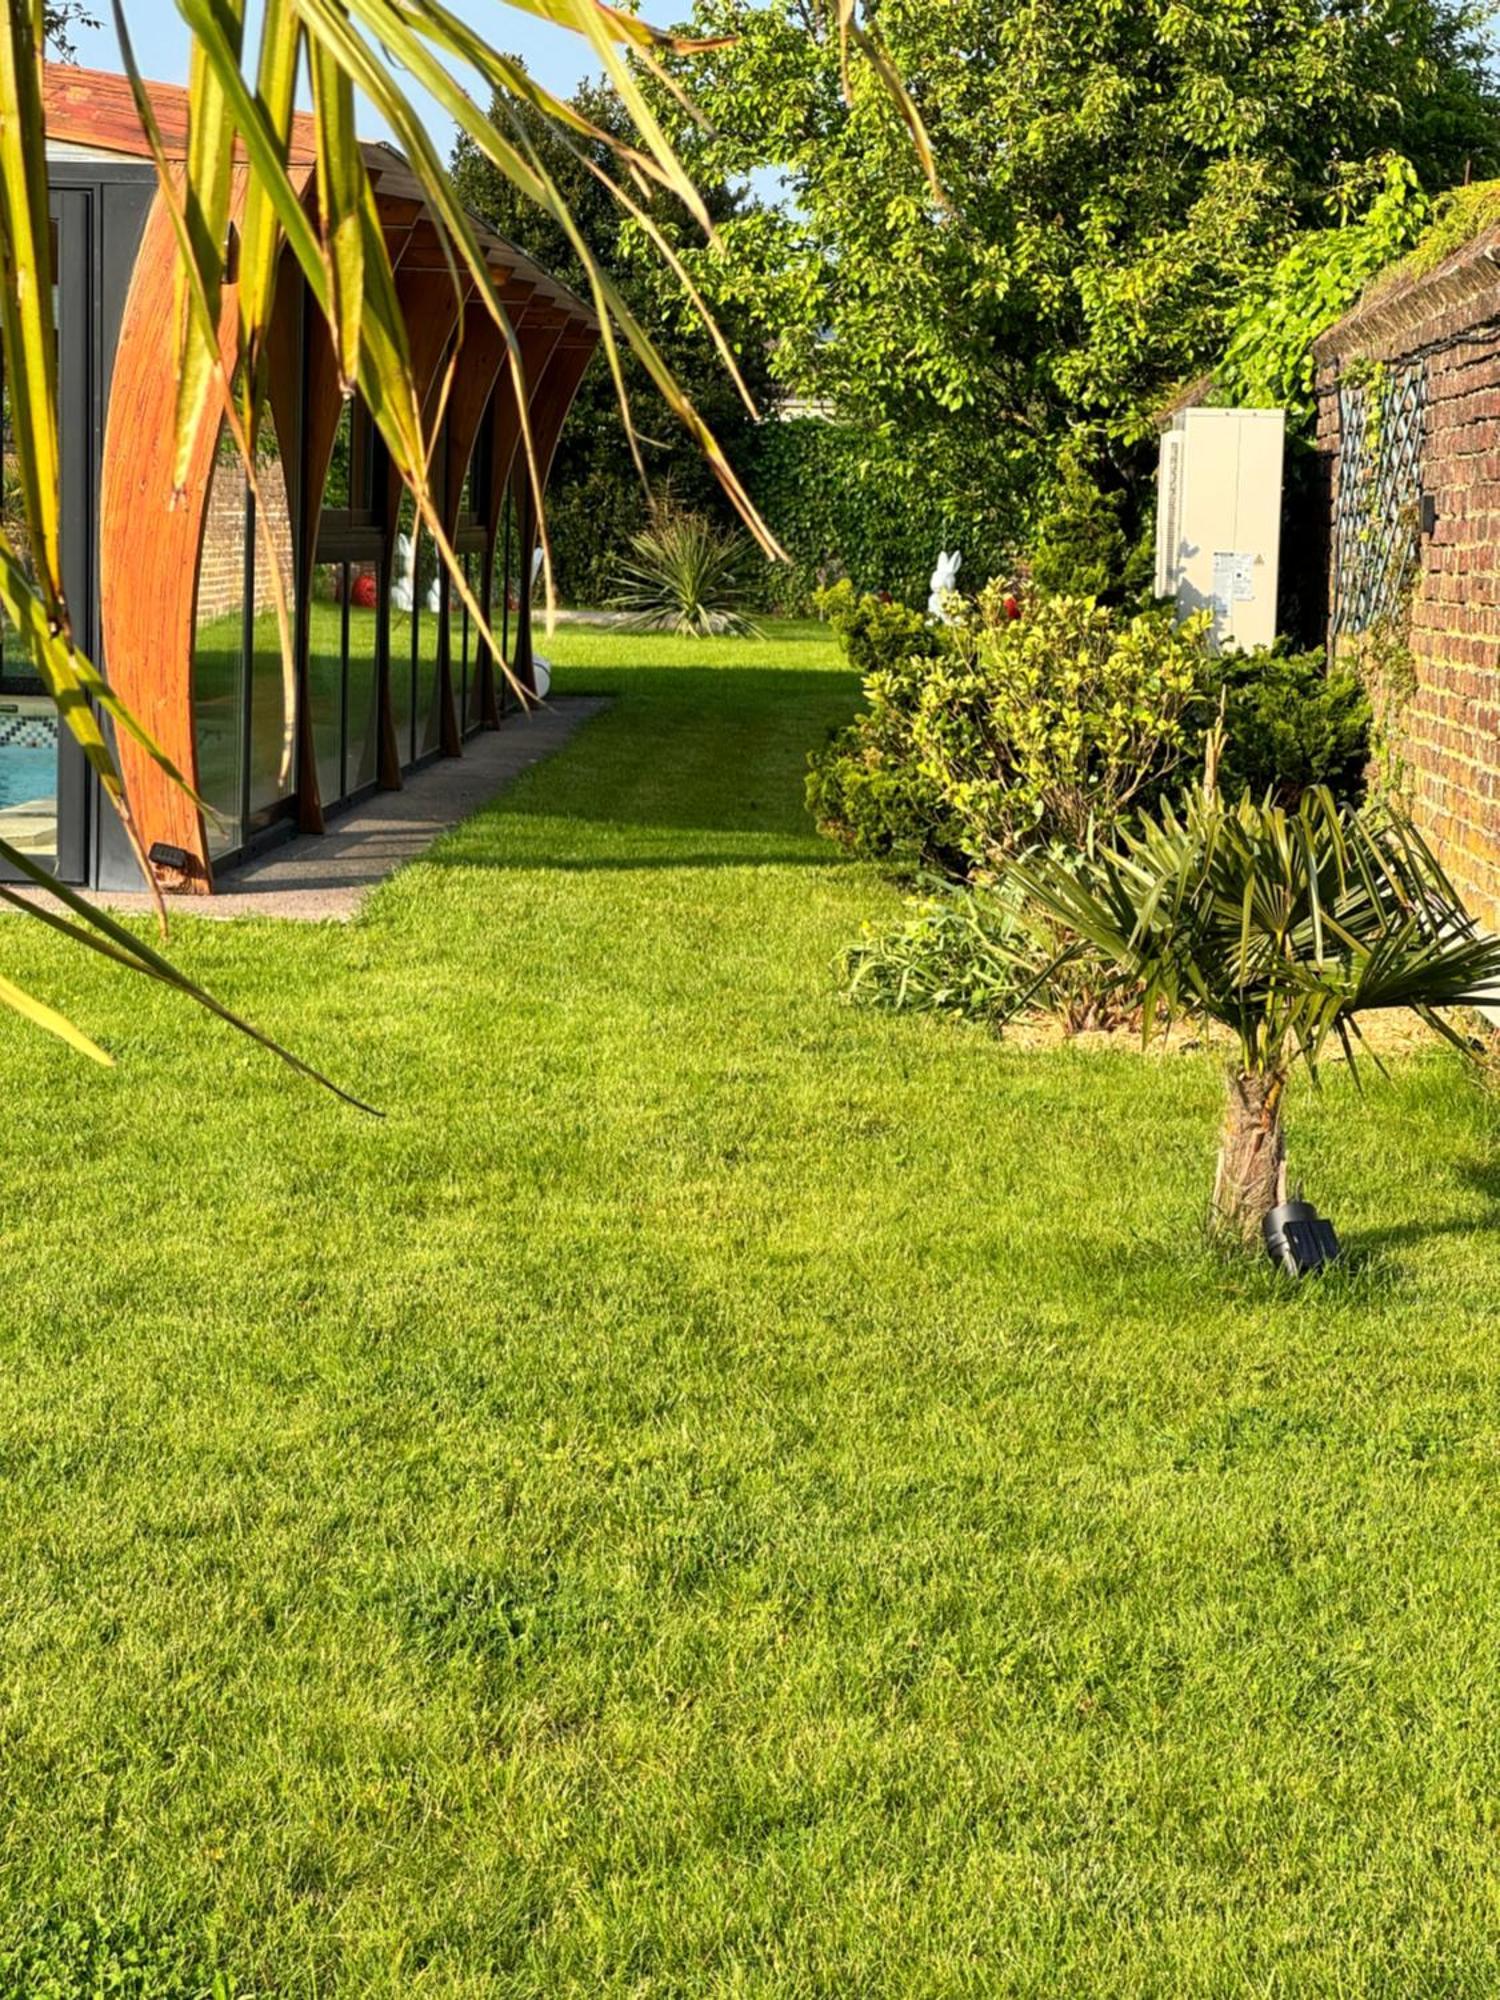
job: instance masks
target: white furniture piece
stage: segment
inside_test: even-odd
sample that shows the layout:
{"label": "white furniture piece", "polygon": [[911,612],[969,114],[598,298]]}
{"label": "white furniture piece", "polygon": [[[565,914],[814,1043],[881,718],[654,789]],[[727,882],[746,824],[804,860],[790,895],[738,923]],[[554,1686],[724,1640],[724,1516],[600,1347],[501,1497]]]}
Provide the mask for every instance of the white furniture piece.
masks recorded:
{"label": "white furniture piece", "polygon": [[1158,477],[1156,592],[1175,599],[1180,618],[1208,608],[1213,614],[1212,638],[1215,648],[1246,651],[1272,643],[1276,635],[1285,414],[1281,409],[1217,408],[1194,406],[1176,412],[1162,435]]}

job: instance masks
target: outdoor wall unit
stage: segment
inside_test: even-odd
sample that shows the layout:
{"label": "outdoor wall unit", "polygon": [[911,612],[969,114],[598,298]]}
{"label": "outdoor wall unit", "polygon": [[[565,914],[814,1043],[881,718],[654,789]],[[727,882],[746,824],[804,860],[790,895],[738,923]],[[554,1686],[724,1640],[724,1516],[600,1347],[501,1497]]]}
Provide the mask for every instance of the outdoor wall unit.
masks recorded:
{"label": "outdoor wall unit", "polygon": [[1191,407],[1175,412],[1162,436],[1158,478],[1156,589],[1159,596],[1174,598],[1180,618],[1207,609],[1213,612],[1213,644],[1220,650],[1248,650],[1271,643],[1276,635],[1285,412],[1281,410]]}

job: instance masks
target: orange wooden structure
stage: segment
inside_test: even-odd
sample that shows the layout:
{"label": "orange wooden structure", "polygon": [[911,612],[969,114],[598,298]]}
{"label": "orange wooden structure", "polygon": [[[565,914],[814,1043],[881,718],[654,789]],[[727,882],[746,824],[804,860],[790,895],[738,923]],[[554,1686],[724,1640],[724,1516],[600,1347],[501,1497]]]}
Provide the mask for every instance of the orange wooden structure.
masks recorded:
{"label": "orange wooden structure", "polygon": [[[260,475],[261,534],[212,409],[193,445],[187,484],[174,491],[174,234],[160,191],[146,185],[148,151],[123,77],[60,66],[48,71],[46,113],[54,177],[84,187],[112,166],[136,172],[141,224],[110,354],[92,497],[98,597],[93,639],[112,684],[218,812],[208,820],[151,760],[123,741],[117,746],[134,814],[162,886],[189,894],[212,891],[215,865],[289,829],[321,830],[328,812],[372,786],[399,787],[404,769],[432,754],[460,755],[466,734],[499,724],[507,679],[479,644],[455,593],[403,531],[402,490],[362,412],[342,401],[326,333],[289,254],[280,270],[269,360],[270,449]],[[489,313],[456,290],[421,189],[393,149],[374,143],[362,149],[394,265],[418,381],[434,419],[441,389],[448,391],[433,466],[445,526],[496,635],[510,629],[513,674],[530,686],[529,593],[535,526],[516,399],[523,392],[543,476],[599,332],[591,310],[511,245],[475,224],[523,358],[524,391]],[[268,541],[281,549],[294,609],[295,647],[288,680],[262,575]],[[170,154],[181,157],[188,137],[186,92],[152,85],[153,104]],[[291,162],[311,203],[314,185],[310,121],[298,119]],[[109,887],[120,865],[106,856],[85,874]],[[224,339],[233,341],[234,285],[224,296]],[[514,578],[515,617],[502,601]]]}

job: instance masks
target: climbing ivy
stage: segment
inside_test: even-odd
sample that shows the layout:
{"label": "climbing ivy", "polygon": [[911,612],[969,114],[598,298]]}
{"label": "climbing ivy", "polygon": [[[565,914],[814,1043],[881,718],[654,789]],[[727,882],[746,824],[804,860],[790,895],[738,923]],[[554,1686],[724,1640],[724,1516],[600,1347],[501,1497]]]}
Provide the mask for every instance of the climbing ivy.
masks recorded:
{"label": "climbing ivy", "polygon": [[1298,237],[1261,284],[1252,288],[1233,319],[1223,358],[1213,375],[1218,399],[1230,404],[1286,408],[1294,432],[1310,429],[1314,411],[1314,341],[1358,301],[1373,280],[1418,243],[1432,210],[1409,161],[1393,154],[1386,161],[1380,191],[1361,218]]}

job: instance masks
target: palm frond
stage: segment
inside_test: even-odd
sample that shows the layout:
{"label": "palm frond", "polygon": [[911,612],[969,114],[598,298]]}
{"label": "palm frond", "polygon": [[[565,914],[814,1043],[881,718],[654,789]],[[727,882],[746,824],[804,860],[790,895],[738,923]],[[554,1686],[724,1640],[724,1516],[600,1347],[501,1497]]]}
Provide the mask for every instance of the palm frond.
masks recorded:
{"label": "palm frond", "polygon": [[1239,1037],[1246,1070],[1275,1066],[1290,1047],[1314,1073],[1331,1037],[1352,1067],[1359,1015],[1405,1008],[1456,1040],[1441,1010],[1484,1004],[1500,997],[1500,939],[1483,934],[1416,829],[1390,806],[1339,807],[1325,790],[1308,792],[1294,811],[1245,799],[1232,806],[1196,795],[1175,810],[1170,804],[1104,849],[1068,867],[1051,855],[1029,856],[1010,870],[1032,912],[1077,934],[1140,982],[1148,997],[1146,1033],[1188,1011],[1221,1023]]}

